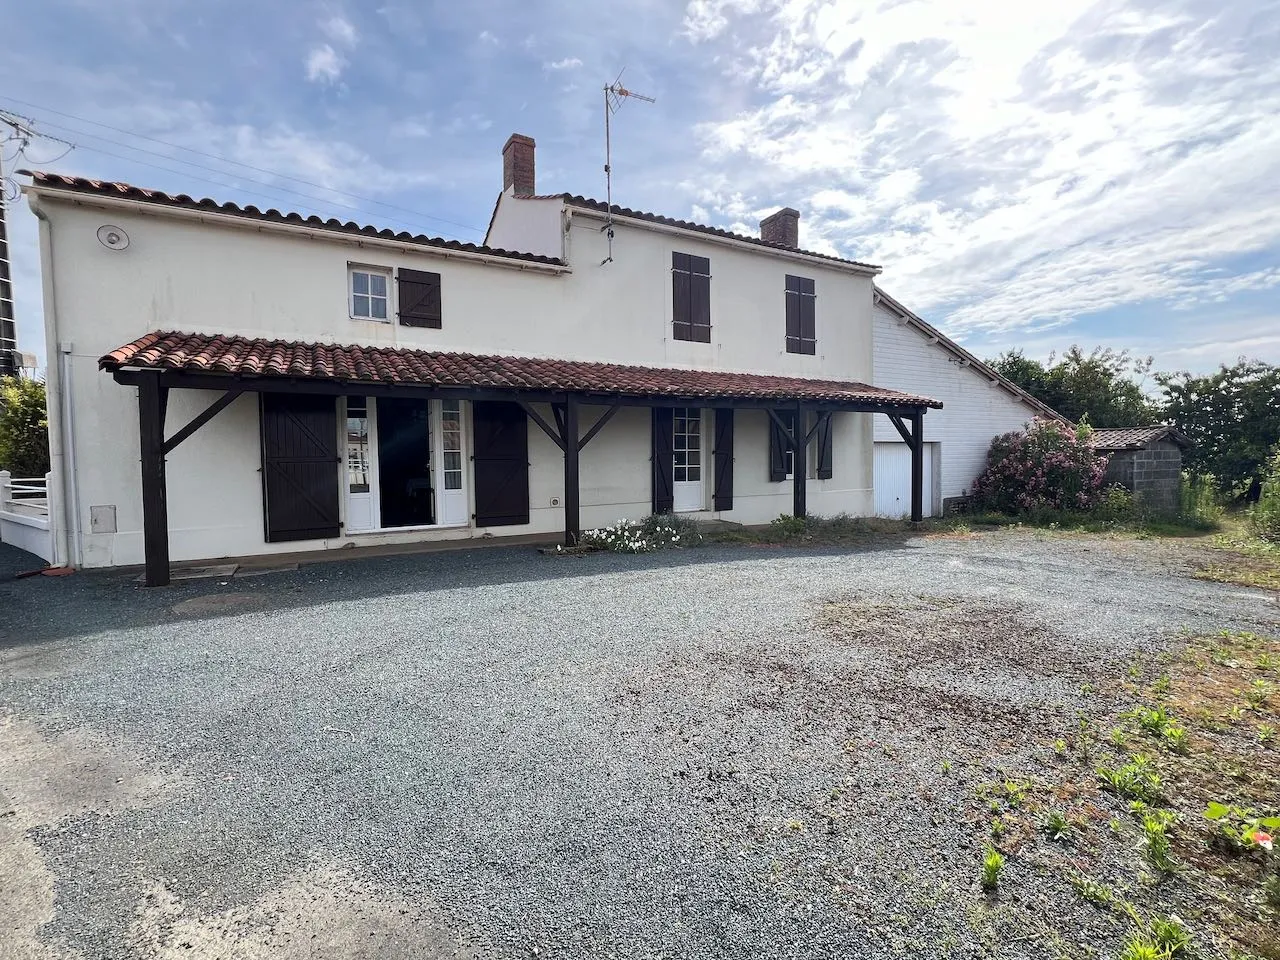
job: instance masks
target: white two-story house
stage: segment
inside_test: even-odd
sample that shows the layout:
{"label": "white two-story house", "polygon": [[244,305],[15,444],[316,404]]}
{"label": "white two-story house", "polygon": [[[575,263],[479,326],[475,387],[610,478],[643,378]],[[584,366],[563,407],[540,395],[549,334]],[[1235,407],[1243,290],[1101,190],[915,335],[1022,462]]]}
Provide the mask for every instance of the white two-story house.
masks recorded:
{"label": "white two-story house", "polygon": [[532,534],[577,541],[583,528],[665,511],[758,524],[785,513],[872,515],[875,419],[883,419],[911,451],[914,516],[925,514],[922,425],[937,399],[874,385],[875,266],[798,250],[796,211],[784,210],[762,222],[762,237],[747,237],[564,195],[536,194],[534,141],[516,134],[503,150],[504,186],[482,246],[46,173],[33,173],[25,193],[40,223],[54,483],[58,490],[56,562],[85,567],[145,564],[149,584],[167,583],[170,562],[326,550],[349,545]]}

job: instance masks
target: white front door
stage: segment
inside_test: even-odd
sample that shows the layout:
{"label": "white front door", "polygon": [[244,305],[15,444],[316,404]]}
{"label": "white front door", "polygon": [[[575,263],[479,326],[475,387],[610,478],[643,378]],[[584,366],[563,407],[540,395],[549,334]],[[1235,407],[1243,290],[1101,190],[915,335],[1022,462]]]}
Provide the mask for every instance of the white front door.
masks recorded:
{"label": "white front door", "polygon": [[[417,410],[417,422],[423,429],[395,434],[395,422],[384,423],[392,452],[380,451],[378,402],[371,398],[352,396],[346,398],[345,433],[346,459],[345,485],[346,507],[345,530],[350,533],[432,526],[466,526],[470,516],[463,404],[458,400],[421,401],[422,409]],[[406,461],[403,436],[421,436],[421,453],[407,457],[427,470],[423,475],[403,476]],[[408,519],[404,490],[411,488],[418,497],[424,484],[431,499],[429,515],[420,509],[422,503],[415,501],[414,506],[424,519]],[[384,495],[391,498],[384,507]]]}
{"label": "white front door", "polygon": [[378,527],[377,481],[375,474],[376,425],[373,418],[373,405],[364,397],[351,396],[346,399],[346,518],[345,527],[348,532],[368,531]]}
{"label": "white front door", "polygon": [[440,401],[440,429],[434,432],[439,439],[438,455],[434,459],[438,465],[436,483],[438,512],[437,523],[441,525],[466,525],[469,516],[467,491],[464,482],[464,458],[463,441],[464,433],[461,402],[457,400]]}
{"label": "white front door", "polygon": [[703,510],[705,501],[703,482],[704,473],[701,411],[695,408],[675,408],[673,416],[673,509],[678,512]]}

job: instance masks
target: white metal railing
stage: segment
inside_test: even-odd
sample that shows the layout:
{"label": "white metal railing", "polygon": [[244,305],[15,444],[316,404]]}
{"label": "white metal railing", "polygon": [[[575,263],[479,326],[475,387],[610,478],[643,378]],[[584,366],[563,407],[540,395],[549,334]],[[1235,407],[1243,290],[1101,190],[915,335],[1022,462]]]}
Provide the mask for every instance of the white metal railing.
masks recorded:
{"label": "white metal railing", "polygon": [[0,540],[35,554],[53,563],[54,548],[53,513],[50,502],[51,474],[41,478],[13,478],[8,471],[0,471]]}

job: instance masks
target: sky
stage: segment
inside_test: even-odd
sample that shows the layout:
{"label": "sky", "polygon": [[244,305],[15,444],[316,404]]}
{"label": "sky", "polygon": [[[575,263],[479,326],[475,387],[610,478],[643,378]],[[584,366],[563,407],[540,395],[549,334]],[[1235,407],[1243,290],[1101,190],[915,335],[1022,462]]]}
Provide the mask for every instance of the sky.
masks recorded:
{"label": "sky", "polygon": [[[614,200],[624,205],[755,234],[759,219],[785,204],[801,211],[801,246],[884,265],[881,287],[983,358],[1014,348],[1042,359],[1071,345],[1108,346],[1155,358],[1155,369],[1204,371],[1243,357],[1280,361],[1280,0],[625,0],[253,2],[242,0],[43,0],[38,4],[6,3],[5,56],[0,59],[0,107],[30,117],[51,139],[4,146],[5,169],[38,168],[480,242],[501,181],[500,148],[512,131],[537,139],[538,190],[604,196],[602,87],[616,77],[657,103],[629,102],[614,122]],[[19,344],[43,357],[36,222],[19,199],[9,213]]]}

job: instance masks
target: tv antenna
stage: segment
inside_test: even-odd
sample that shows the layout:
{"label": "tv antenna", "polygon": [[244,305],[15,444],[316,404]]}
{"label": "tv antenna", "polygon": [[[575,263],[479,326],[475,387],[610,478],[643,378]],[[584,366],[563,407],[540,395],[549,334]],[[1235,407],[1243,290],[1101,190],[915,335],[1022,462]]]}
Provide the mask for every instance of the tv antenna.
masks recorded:
{"label": "tv antenna", "polygon": [[650,103],[657,102],[654,98],[629,90],[621,84],[623,69],[612,84],[603,87],[606,149],[606,161],[604,167],[606,178],[606,197],[607,207],[606,222],[602,230],[606,233],[608,248],[608,256],[601,262],[602,266],[612,262],[612,245],[614,237],[613,219],[611,153],[611,116],[622,108],[628,98]]}

